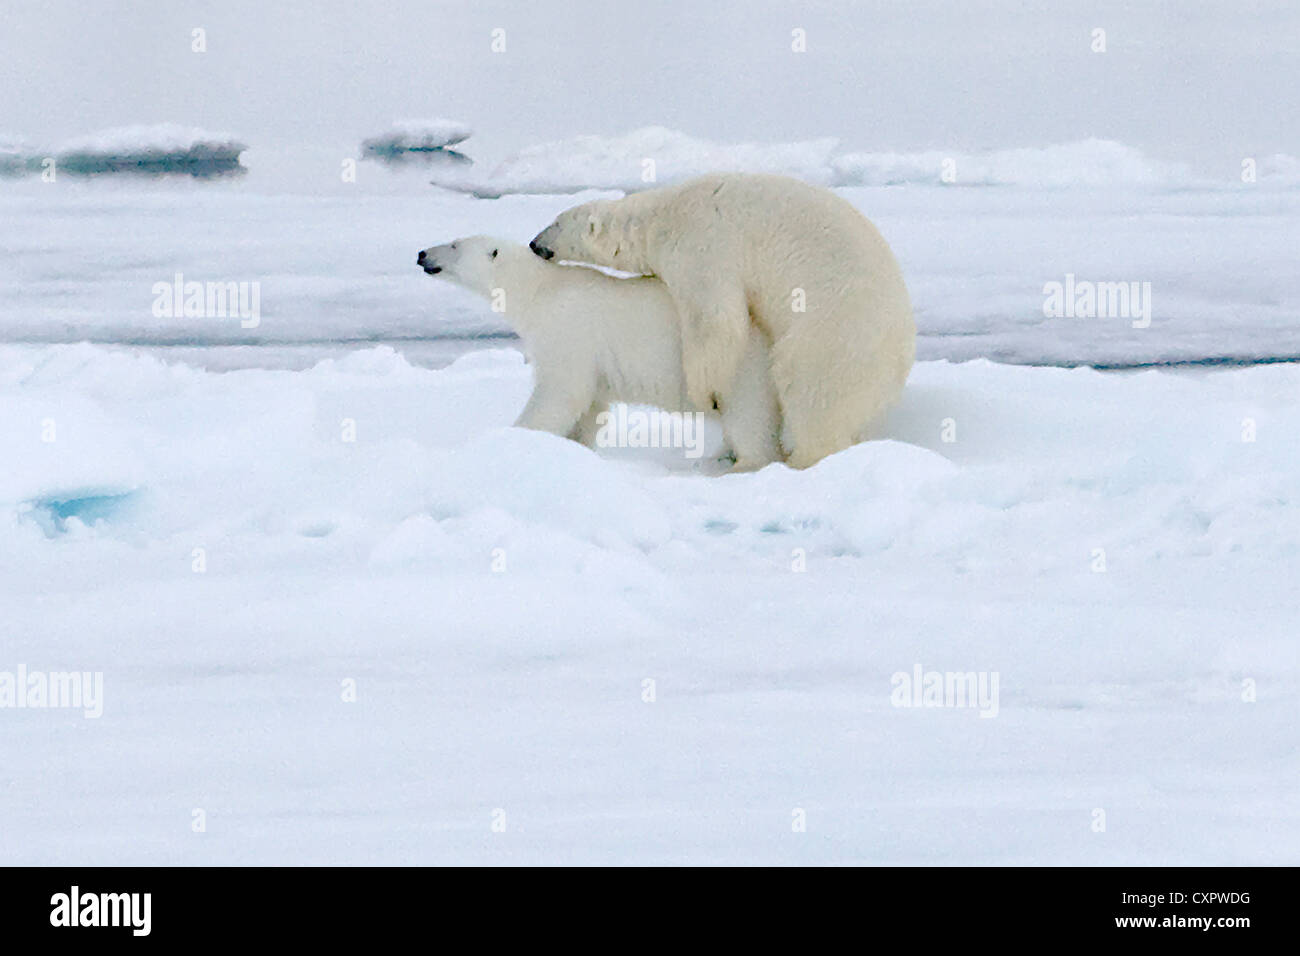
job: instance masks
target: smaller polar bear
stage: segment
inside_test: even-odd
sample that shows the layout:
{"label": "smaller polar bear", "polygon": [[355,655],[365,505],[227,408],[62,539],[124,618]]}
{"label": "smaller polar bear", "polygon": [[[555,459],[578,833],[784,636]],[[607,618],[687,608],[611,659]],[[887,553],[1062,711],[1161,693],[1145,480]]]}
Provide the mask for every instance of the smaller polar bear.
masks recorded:
{"label": "smaller polar bear", "polygon": [[[597,419],[612,401],[647,405],[671,412],[710,412],[687,401],[679,318],[664,284],[653,278],[616,278],[590,268],[547,263],[520,244],[478,235],[420,251],[416,262],[429,275],[439,275],[492,301],[520,336],[535,373],[534,391],[515,425],[568,437],[593,448],[601,421]],[[736,376],[717,404],[726,441],[738,469],[754,469],[783,458],[779,441],[780,414],[770,374],[769,342],[761,330],[751,327]]]}

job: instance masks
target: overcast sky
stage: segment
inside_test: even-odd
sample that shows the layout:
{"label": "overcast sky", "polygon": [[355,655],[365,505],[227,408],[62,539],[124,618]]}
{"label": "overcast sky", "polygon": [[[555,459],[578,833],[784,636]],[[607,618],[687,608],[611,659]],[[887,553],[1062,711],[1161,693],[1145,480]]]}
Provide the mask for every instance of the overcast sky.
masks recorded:
{"label": "overcast sky", "polygon": [[[1123,3],[1017,2],[797,2],[793,0],[521,0],[315,0],[0,0],[0,130],[41,144],[115,125],[169,121],[234,133],[254,145],[353,146],[394,119],[442,116],[468,121],[477,131],[466,151],[495,157],[531,142],[659,124],[720,141],[770,141],[835,136],[853,150],[971,149],[1042,145],[1092,136],[1112,138],[1203,168],[1234,167],[1241,156],[1300,150],[1300,2],[1129,0]],[[791,52],[791,30],[807,30],[807,53]],[[1106,29],[1107,53],[1089,50],[1094,27]],[[207,53],[191,52],[191,29],[206,30]],[[505,29],[506,52],[491,52],[493,28]]]}

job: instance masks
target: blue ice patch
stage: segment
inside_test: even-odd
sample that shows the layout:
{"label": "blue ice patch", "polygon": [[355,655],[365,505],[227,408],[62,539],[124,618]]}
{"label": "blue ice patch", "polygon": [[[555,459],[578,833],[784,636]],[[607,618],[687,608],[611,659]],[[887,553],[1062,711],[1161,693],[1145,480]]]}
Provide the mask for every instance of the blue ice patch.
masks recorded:
{"label": "blue ice patch", "polygon": [[88,526],[101,522],[109,522],[122,516],[128,507],[138,499],[139,490],[116,491],[87,490],[78,492],[66,492],[32,499],[20,505],[19,512],[35,521],[50,538],[66,532],[68,520],[74,518]]}

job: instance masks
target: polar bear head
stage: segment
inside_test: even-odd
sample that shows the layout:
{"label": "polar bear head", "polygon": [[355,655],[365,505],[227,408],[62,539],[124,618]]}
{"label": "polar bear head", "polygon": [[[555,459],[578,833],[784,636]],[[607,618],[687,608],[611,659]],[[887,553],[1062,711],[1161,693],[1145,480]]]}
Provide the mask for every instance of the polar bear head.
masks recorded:
{"label": "polar bear head", "polygon": [[506,284],[507,277],[513,279],[542,264],[522,245],[488,236],[473,236],[458,239],[450,243],[427,248],[417,254],[417,263],[428,275],[438,275],[468,290],[487,297]]}
{"label": "polar bear head", "polygon": [[564,212],[530,242],[530,249],[540,258],[586,263],[633,273],[646,273],[641,251],[642,239],[641,217],[636,215],[625,200],[598,200],[574,207]]}

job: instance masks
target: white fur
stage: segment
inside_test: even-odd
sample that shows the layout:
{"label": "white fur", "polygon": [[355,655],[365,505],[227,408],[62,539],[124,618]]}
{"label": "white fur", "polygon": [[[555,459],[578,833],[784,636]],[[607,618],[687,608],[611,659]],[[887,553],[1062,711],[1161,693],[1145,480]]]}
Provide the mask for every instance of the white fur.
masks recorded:
{"label": "white fur", "polygon": [[[536,246],[555,257],[659,277],[667,287],[682,321],[684,372],[689,397],[699,405],[728,388],[743,356],[751,322],[764,330],[772,342],[771,369],[783,416],[782,441],[792,466],[805,467],[864,438],[901,393],[915,356],[915,329],[908,294],[894,255],[873,225],[850,204],[830,191],[783,177],[737,173],[712,175],[614,200],[601,200],[568,210],[533,240]],[[795,311],[796,290],[802,290],[807,311]]]}
{"label": "white fur", "polygon": [[[613,402],[649,405],[668,411],[712,412],[712,405],[694,405],[686,397],[678,316],[663,283],[651,278],[616,278],[588,268],[547,263],[519,244],[478,235],[424,250],[420,263],[425,269],[502,305],[504,316],[521,338],[535,375],[534,391],[516,424],[579,440],[590,447],[596,436],[596,416]],[[736,375],[717,399],[724,435],[739,468],[755,468],[781,458],[777,402],[769,374],[769,344],[760,329],[747,328]]]}

